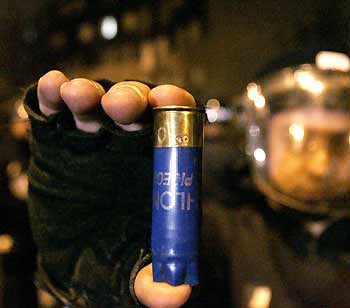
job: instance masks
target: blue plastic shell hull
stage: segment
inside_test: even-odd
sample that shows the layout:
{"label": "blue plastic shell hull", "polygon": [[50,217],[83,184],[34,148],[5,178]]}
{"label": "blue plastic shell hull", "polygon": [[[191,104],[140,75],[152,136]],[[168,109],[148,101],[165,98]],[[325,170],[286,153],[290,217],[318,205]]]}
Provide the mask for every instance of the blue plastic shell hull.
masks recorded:
{"label": "blue plastic shell hull", "polygon": [[153,280],[159,282],[166,282],[172,285],[176,285],[185,284],[194,285],[198,284],[198,261],[200,209],[201,163],[202,148],[194,147],[163,147],[154,149],[154,171],[153,194],[152,225],[152,246]]}

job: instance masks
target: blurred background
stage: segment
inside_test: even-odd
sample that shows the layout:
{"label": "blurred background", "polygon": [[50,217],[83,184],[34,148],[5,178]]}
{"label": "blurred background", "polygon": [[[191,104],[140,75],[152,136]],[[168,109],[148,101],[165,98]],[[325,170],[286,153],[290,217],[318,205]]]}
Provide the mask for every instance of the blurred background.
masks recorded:
{"label": "blurred background", "polygon": [[[209,118],[212,123],[207,129],[207,146],[205,155],[212,157],[205,164],[204,190],[206,194],[217,194],[220,181],[226,178],[228,168],[244,169],[246,165],[240,149],[243,143],[240,121],[235,115],[239,107],[239,96],[248,84],[270,63],[304,48],[321,48],[329,44],[349,50],[350,2],[343,0],[334,1],[314,0],[295,1],[221,0],[171,0],[167,1],[151,0],[102,0],[98,1],[84,0],[61,1],[47,0],[1,0],[0,5],[0,266],[0,307],[10,308],[25,307],[56,307],[53,299],[46,293],[37,293],[32,282],[32,273],[35,263],[35,248],[32,242],[26,209],[27,183],[26,170],[28,162],[27,130],[28,122],[21,101],[25,89],[48,70],[57,69],[64,71],[68,77],[106,78],[116,81],[131,79],[146,80],[157,84],[170,83],[186,88],[201,101],[216,110]],[[215,173],[215,177],[206,175]],[[233,137],[238,141],[233,144]]]}

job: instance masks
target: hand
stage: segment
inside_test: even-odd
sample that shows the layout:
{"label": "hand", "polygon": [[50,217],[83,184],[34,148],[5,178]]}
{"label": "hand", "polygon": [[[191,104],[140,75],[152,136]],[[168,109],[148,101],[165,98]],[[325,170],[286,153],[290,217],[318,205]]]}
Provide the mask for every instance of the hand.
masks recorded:
{"label": "hand", "polygon": [[[116,125],[127,131],[132,131],[142,129],[144,124],[142,119],[148,105],[154,106],[163,106],[169,104],[195,106],[195,101],[192,95],[183,89],[170,85],[161,85],[151,90],[147,85],[134,81],[121,82],[116,84],[106,93],[101,85],[94,81],[81,78],[70,80],[60,71],[50,71],[39,80],[38,87],[39,108],[44,115],[48,116],[61,111],[66,105],[71,111],[75,121],[77,129],[87,132],[97,132],[102,124],[102,118],[106,115],[112,119]],[[191,291],[191,286],[185,285],[174,287],[164,283],[153,282],[152,275],[152,264],[141,270],[135,279],[135,292],[140,301],[146,306],[154,308],[175,308],[180,306],[189,298]],[[100,103],[105,114],[101,113]]]}

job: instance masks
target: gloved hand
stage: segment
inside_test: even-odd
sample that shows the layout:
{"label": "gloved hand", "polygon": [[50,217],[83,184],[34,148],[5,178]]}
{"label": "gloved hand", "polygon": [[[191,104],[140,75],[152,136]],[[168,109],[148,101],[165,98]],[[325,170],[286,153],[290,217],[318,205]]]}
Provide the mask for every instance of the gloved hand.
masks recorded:
{"label": "gloved hand", "polygon": [[150,250],[149,238],[150,234],[152,171],[152,135],[150,107],[168,105],[196,105],[193,96],[183,89],[170,85],[161,85],[152,89],[142,82],[128,81],[113,84],[103,79],[100,83],[91,80],[80,78],[69,80],[61,71],[50,71],[39,79],[38,85],[29,90],[25,98],[25,106],[31,121],[31,142],[32,158],[29,173],[29,209],[34,238],[38,247],[41,265],[51,282],[72,297],[78,297],[80,302],[87,301],[91,307],[120,305],[126,306],[129,290],[144,306],[156,308],[180,307],[191,295],[191,287],[187,285],[174,287],[164,283],[155,283],[152,279],[152,265],[145,256]]}

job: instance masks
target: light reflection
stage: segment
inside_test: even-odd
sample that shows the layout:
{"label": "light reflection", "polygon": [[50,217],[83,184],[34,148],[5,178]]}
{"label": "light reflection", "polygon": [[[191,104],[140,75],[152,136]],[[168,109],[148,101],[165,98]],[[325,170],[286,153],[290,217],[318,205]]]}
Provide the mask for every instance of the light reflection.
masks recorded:
{"label": "light reflection", "polygon": [[52,296],[47,292],[41,289],[38,289],[38,300],[41,308],[50,308],[55,307],[57,303],[54,297]]}
{"label": "light reflection", "polygon": [[298,71],[296,72],[295,73],[295,79],[302,89],[309,91],[315,94],[319,94],[323,92],[324,88],[324,84],[320,81],[315,79],[315,78],[310,72]]}
{"label": "light reflection", "polygon": [[4,234],[0,235],[0,254],[7,254],[11,252],[13,248],[14,244],[14,240],[12,236],[8,234]]}
{"label": "light reflection", "polygon": [[27,119],[28,117],[28,115],[26,111],[25,110],[23,103],[21,103],[17,108],[17,114],[19,118],[23,119]]}
{"label": "light reflection", "polygon": [[220,102],[216,99],[209,99],[207,102],[206,106],[207,108],[206,112],[208,120],[211,123],[216,122],[218,118],[218,112],[220,108]]}
{"label": "light reflection", "polygon": [[271,288],[270,288],[266,286],[258,286],[260,287],[255,287],[250,298],[248,306],[250,308],[268,308],[270,305],[272,294]]}
{"label": "light reflection", "polygon": [[222,107],[220,107],[218,111],[217,121],[220,122],[224,122],[231,121],[234,115],[234,112],[228,108]]}
{"label": "light reflection", "polygon": [[9,188],[11,192],[17,199],[25,201],[26,199],[27,201],[28,193],[28,178],[27,174],[23,173],[20,174],[20,175],[15,178],[12,179],[9,184]]}
{"label": "light reflection", "polygon": [[248,98],[254,102],[254,106],[259,109],[261,109],[265,107],[266,101],[264,96],[262,95],[260,86],[255,83],[249,83],[247,86],[247,94]]}
{"label": "light reflection", "polygon": [[116,18],[113,16],[105,16],[102,20],[101,25],[101,29],[100,27],[101,34],[105,39],[110,40],[116,37],[116,36],[118,32],[118,24]]}
{"label": "light reflection", "polygon": [[254,101],[257,97],[258,96],[260,95],[261,91],[260,87],[255,83],[249,83],[247,86],[247,95],[249,99]]}
{"label": "light reflection", "polygon": [[265,97],[261,95],[258,95],[254,100],[254,104],[256,108],[261,109],[265,107],[265,102],[266,104]]}
{"label": "light reflection", "polygon": [[10,127],[10,131],[14,138],[15,137],[17,139],[23,139],[27,138],[29,126],[29,121],[12,121]]}
{"label": "light reflection", "polygon": [[256,137],[260,134],[260,130],[259,126],[255,125],[251,125],[249,128],[249,133],[252,137]]}
{"label": "light reflection", "polygon": [[220,104],[219,100],[215,99],[210,99],[206,102],[208,103],[206,104],[208,108],[213,109],[218,109],[220,108]]}
{"label": "light reflection", "polygon": [[331,51],[320,51],[316,56],[315,62],[317,67],[320,69],[327,70],[337,70],[345,72],[348,72],[350,69],[350,61],[349,57],[345,54]]}
{"label": "light reflection", "polygon": [[316,221],[318,222],[311,222],[305,223],[305,226],[308,231],[313,235],[316,237],[320,237],[321,235],[331,223],[332,222],[328,222],[322,221],[323,222]]}
{"label": "light reflection", "polygon": [[303,140],[304,136],[304,127],[302,125],[297,123],[293,123],[289,128],[289,132],[291,136],[292,136],[295,141],[300,142]]}
{"label": "light reflection", "polygon": [[253,154],[256,161],[262,163],[266,160],[266,154],[264,150],[260,148],[259,148],[255,149],[255,150]]}
{"label": "light reflection", "polygon": [[169,264],[169,269],[172,271],[170,272],[174,272],[176,269],[176,265],[174,263],[170,263],[172,264]]}

